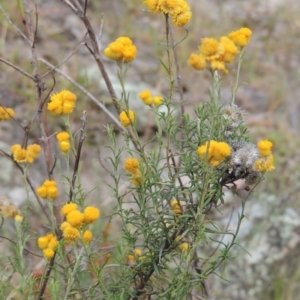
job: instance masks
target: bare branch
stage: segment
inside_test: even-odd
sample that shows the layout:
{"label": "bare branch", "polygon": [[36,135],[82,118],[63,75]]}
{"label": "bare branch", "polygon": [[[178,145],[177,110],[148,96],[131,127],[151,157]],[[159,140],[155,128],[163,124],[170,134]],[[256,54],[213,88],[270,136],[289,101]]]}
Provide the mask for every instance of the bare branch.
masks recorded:
{"label": "bare branch", "polygon": [[31,75],[22,69],[6,60],[5,59],[0,57],[0,61],[13,68],[19,72],[23,75],[24,75],[34,81],[35,81],[35,78]]}

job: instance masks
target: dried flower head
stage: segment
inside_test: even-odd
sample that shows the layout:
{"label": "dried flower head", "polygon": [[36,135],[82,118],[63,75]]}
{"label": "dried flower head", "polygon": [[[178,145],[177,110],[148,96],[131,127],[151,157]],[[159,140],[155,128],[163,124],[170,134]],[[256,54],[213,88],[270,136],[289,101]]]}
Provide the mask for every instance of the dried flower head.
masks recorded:
{"label": "dried flower head", "polygon": [[14,218],[19,215],[21,215],[21,213],[18,207],[13,203],[9,200],[4,197],[1,197],[0,200],[0,216],[1,216],[5,218]]}

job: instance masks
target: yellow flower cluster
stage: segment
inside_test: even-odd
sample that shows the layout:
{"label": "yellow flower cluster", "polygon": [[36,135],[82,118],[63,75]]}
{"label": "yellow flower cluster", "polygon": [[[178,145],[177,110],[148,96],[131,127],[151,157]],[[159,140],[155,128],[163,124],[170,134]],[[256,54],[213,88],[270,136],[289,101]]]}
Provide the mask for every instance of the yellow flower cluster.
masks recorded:
{"label": "yellow flower cluster", "polygon": [[127,37],[120,37],[117,39],[108,45],[108,46],[104,51],[105,56],[110,59],[112,60],[119,61],[117,62],[123,61],[127,63],[132,61],[136,58],[137,49],[135,45],[134,46],[131,39]]}
{"label": "yellow flower cluster", "polygon": [[56,249],[57,251],[58,244],[57,237],[54,235],[50,233],[45,236],[39,237],[37,241],[38,247],[43,250],[43,253],[46,259],[50,259],[54,256]]}
{"label": "yellow flower cluster", "polygon": [[[84,210],[84,212],[80,212],[76,203],[71,202],[64,205],[61,209],[62,214],[66,217],[66,221],[62,223],[60,229],[62,230],[64,239],[66,243],[70,243],[77,240],[80,236],[80,230],[81,228],[94,222],[100,217],[100,210],[95,207],[91,206],[87,206]],[[89,230],[85,230],[82,235],[82,239],[87,245],[91,241],[92,237],[92,232]]]}
{"label": "yellow flower cluster", "polygon": [[127,110],[129,111],[122,111],[119,116],[120,121],[123,126],[126,127],[131,126],[135,119],[135,113],[131,110]]}
{"label": "yellow flower cluster", "polygon": [[190,21],[192,14],[190,10],[189,4],[184,0],[143,0],[144,4],[146,5],[149,10],[155,13],[160,13],[168,14],[171,16],[171,20],[174,25],[180,27],[184,26]]}
{"label": "yellow flower cluster", "polygon": [[248,28],[241,28],[238,30],[233,32],[228,35],[229,37],[234,43],[242,48],[246,46],[249,42],[251,35],[252,35],[252,31]]}
{"label": "yellow flower cluster", "polygon": [[12,117],[14,117],[15,113],[13,109],[9,108],[6,108],[1,105],[0,106],[0,122],[3,121],[9,120]]}
{"label": "yellow flower cluster", "polygon": [[58,194],[58,190],[56,186],[56,182],[53,180],[45,180],[42,186],[38,187],[36,190],[37,194],[42,198],[46,199],[51,202],[52,201],[56,198]]}
{"label": "yellow flower cluster", "polygon": [[58,144],[60,149],[64,154],[68,152],[71,146],[69,140],[70,134],[64,131],[59,133],[56,135],[57,141],[58,139]]}
{"label": "yellow flower cluster", "polygon": [[[242,28],[226,36],[221,37],[219,41],[213,38],[203,38],[201,41],[201,45],[198,46],[199,53],[194,53],[190,55],[188,62],[191,66],[197,70],[202,70],[208,67],[214,70],[220,70],[224,72],[224,73],[228,73],[228,69],[226,68],[226,64],[231,63],[239,52],[238,47],[244,47],[249,41],[250,37],[252,33],[250,29],[246,28]],[[210,63],[210,65],[207,64]]]}
{"label": "yellow flower cluster", "polygon": [[137,260],[141,259],[142,251],[139,249],[134,249],[134,250],[133,254],[129,254],[127,257],[129,263],[131,264],[136,263]]}
{"label": "yellow flower cluster", "polygon": [[261,172],[267,172],[272,171],[275,169],[274,164],[274,159],[273,155],[271,151],[272,146],[273,146],[272,142],[271,142],[267,140],[262,140],[257,143],[257,144],[261,157],[255,163],[255,169]]}
{"label": "yellow flower cluster", "polygon": [[211,141],[207,142],[203,145],[199,146],[197,151],[201,159],[204,159],[207,155],[207,160],[211,165],[216,167],[217,166],[225,160],[223,159],[225,159],[231,155],[231,149],[229,145],[225,142],[218,142],[214,140],[209,140]]}
{"label": "yellow flower cluster", "polygon": [[40,152],[41,148],[40,146],[36,144],[28,145],[25,151],[21,146],[22,145],[16,144],[11,147],[11,153],[12,151],[14,161],[18,162],[19,163],[27,163],[25,162],[32,163],[37,158]]}
{"label": "yellow flower cluster", "polygon": [[71,114],[75,106],[77,98],[77,96],[71,92],[67,90],[62,90],[61,92],[54,94],[50,97],[50,101],[47,108],[50,111],[55,115],[59,116],[60,115],[67,115]]}
{"label": "yellow flower cluster", "polygon": [[156,106],[158,106],[162,104],[162,97],[160,96],[152,96],[150,91],[149,90],[144,90],[138,95],[140,99],[144,102],[144,104],[151,106],[153,103]]}
{"label": "yellow flower cluster", "polygon": [[131,183],[135,185],[136,186],[140,186],[141,182],[142,182],[141,173],[139,169],[139,163],[138,159],[134,158],[127,158],[125,161],[124,166],[125,170],[130,173],[132,174],[131,181]]}

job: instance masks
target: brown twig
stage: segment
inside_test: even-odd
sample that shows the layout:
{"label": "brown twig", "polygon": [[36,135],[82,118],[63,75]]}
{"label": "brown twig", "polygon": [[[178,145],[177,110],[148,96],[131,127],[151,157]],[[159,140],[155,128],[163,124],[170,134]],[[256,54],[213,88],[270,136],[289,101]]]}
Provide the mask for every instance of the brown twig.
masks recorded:
{"label": "brown twig", "polygon": [[23,75],[24,75],[34,81],[35,81],[35,80],[34,76],[33,76],[17,66],[11,63],[3,58],[0,57],[0,62],[2,62],[18,71],[19,72]]}
{"label": "brown twig", "polygon": [[77,150],[76,155],[76,159],[74,167],[72,179],[70,188],[69,195],[68,203],[72,201],[73,195],[73,191],[75,187],[75,184],[77,176],[80,159],[82,147],[85,137],[84,132],[87,121],[86,116],[86,110],[85,112],[84,110],[83,115],[81,118],[82,125],[80,131],[80,135]]}

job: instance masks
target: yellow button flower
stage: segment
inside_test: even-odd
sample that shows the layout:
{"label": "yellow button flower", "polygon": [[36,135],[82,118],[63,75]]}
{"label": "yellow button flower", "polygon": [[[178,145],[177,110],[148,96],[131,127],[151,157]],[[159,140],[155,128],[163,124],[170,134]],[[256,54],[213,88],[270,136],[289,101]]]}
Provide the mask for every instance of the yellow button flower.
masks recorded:
{"label": "yellow button flower", "polygon": [[82,213],[78,210],[73,210],[66,216],[67,222],[69,222],[71,226],[75,227],[73,228],[78,228],[82,226],[84,221],[84,214]]}
{"label": "yellow button flower", "polygon": [[84,211],[84,223],[86,224],[90,224],[97,220],[100,216],[100,210],[98,208],[91,206],[87,206]]}
{"label": "yellow button flower", "polygon": [[131,110],[127,111],[123,111],[121,112],[119,117],[120,119],[121,124],[125,127],[127,127],[133,124],[133,123],[135,119],[135,115],[133,111]]}
{"label": "yellow button flower", "polygon": [[84,243],[89,244],[92,238],[92,232],[90,230],[86,230],[83,235],[83,239]]}

